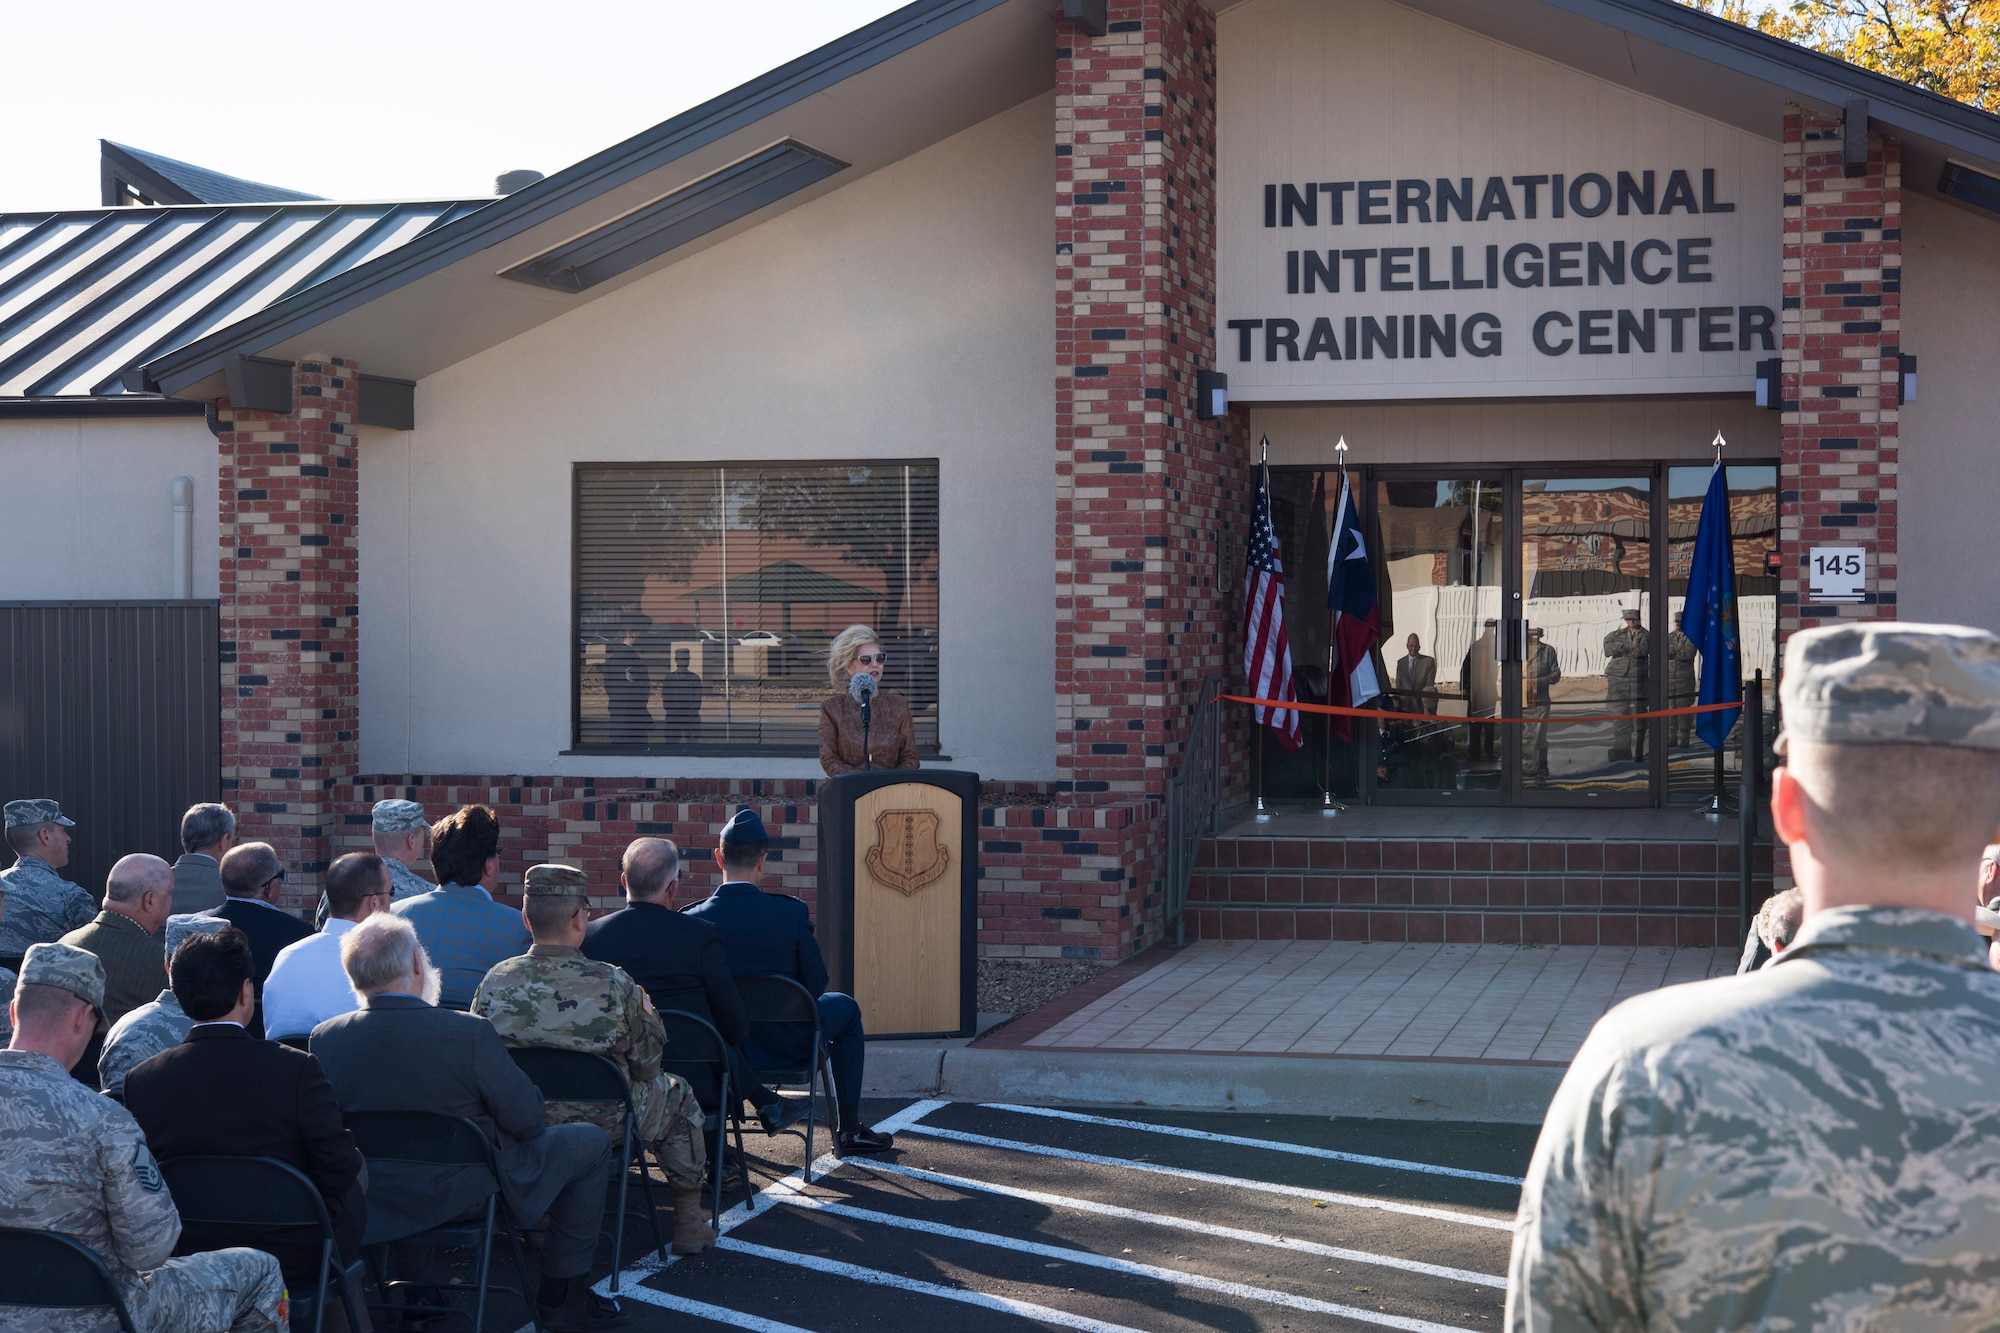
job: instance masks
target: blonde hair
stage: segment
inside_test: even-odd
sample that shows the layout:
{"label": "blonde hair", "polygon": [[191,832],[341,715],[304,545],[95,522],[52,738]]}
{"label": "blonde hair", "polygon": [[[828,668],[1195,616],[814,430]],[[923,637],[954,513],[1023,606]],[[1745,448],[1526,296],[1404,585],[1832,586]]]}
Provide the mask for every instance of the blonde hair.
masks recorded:
{"label": "blonde hair", "polygon": [[830,680],[836,688],[845,689],[856,657],[862,648],[871,643],[879,645],[879,637],[871,627],[855,623],[841,631],[830,644],[828,659]]}

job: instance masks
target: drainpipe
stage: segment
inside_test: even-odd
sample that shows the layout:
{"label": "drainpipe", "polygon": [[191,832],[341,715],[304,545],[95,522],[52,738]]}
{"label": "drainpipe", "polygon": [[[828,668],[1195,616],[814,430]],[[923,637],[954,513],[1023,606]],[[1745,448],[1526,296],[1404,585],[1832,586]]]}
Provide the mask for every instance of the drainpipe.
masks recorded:
{"label": "drainpipe", "polygon": [[179,601],[193,598],[194,482],[190,477],[182,475],[174,478],[171,484],[172,506],[172,597]]}

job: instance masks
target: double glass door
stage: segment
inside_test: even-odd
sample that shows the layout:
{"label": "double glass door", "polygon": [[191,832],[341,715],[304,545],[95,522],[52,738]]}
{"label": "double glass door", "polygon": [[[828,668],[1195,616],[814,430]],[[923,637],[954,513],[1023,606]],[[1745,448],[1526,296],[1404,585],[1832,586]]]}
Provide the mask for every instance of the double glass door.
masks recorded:
{"label": "double glass door", "polygon": [[1664,587],[1654,553],[1663,538],[1655,502],[1660,470],[1649,466],[1626,473],[1571,474],[1557,470],[1377,471],[1372,480],[1373,517],[1383,566],[1386,688],[1410,721],[1383,721],[1369,795],[1381,803],[1642,805],[1651,803],[1665,773],[1658,722],[1629,717],[1655,708],[1657,667],[1665,652],[1656,630]]}

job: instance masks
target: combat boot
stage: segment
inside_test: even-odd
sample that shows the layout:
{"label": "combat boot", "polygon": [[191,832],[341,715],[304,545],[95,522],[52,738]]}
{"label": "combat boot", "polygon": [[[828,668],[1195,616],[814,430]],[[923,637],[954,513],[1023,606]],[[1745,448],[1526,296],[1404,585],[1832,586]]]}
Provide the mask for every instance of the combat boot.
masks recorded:
{"label": "combat boot", "polygon": [[690,1255],[700,1253],[714,1246],[717,1240],[717,1232],[704,1220],[701,1188],[676,1188],[672,1190],[674,1225],[671,1247],[674,1255]]}

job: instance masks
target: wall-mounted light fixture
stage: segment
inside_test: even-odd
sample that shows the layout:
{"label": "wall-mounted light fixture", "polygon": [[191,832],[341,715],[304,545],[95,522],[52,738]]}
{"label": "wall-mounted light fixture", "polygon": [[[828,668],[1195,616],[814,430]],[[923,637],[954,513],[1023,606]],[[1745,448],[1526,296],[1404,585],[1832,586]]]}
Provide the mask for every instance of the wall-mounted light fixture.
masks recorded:
{"label": "wall-mounted light fixture", "polygon": [[1228,413],[1228,377],[1226,373],[1213,370],[1196,370],[1196,416],[1201,419],[1211,420],[1226,417]]}
{"label": "wall-mounted light fixture", "polygon": [[1108,33],[1108,0],[1063,0],[1063,16],[1089,35],[1102,37]]}
{"label": "wall-mounted light fixture", "polygon": [[1777,357],[1756,362],[1755,371],[1755,401],[1758,406],[1781,411],[1783,407],[1782,394],[1782,360]]}
{"label": "wall-mounted light fixture", "polygon": [[1898,402],[1900,406],[1917,400],[1917,357],[1913,354],[1898,354]]}

